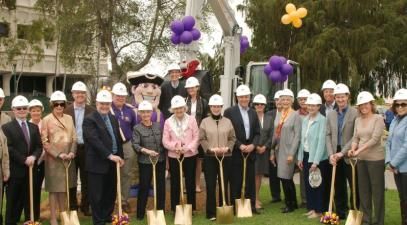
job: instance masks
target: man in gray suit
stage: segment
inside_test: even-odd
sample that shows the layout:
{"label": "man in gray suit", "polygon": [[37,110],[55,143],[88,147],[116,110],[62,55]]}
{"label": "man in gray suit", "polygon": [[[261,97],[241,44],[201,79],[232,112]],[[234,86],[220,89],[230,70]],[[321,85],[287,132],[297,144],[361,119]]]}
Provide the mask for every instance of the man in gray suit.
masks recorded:
{"label": "man in gray suit", "polygon": [[[350,187],[352,184],[352,178],[350,165],[343,159],[347,152],[351,147],[354,128],[355,120],[358,115],[358,111],[349,105],[348,104],[350,92],[348,87],[344,84],[340,83],[334,89],[335,101],[338,107],[334,110],[328,113],[327,118],[326,141],[327,149],[331,165],[336,165],[335,194],[335,201],[337,213],[341,219],[346,219],[346,214],[349,209],[347,202],[347,185],[346,180],[348,180]],[[353,196],[351,191],[350,202],[352,202]],[[324,197],[329,197],[329,191]],[[325,202],[329,202],[327,198]],[[357,190],[356,193],[358,202]]]}

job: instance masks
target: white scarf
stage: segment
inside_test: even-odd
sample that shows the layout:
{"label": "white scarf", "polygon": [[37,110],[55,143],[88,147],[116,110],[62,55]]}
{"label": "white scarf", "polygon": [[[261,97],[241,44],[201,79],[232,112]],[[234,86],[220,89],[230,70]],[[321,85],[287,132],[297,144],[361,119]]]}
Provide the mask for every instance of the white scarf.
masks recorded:
{"label": "white scarf", "polygon": [[186,131],[188,127],[189,115],[185,113],[183,118],[181,121],[176,118],[175,115],[172,115],[169,119],[169,123],[171,128],[174,132],[177,138],[182,139],[183,139],[185,131]]}

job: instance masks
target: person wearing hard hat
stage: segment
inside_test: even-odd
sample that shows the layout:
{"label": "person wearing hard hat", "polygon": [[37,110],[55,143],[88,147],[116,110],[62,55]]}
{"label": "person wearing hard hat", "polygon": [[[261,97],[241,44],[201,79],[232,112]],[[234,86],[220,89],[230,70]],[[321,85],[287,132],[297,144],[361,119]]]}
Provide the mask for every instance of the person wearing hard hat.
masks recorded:
{"label": "person wearing hard hat", "polygon": [[137,219],[143,221],[146,210],[149,190],[152,180],[153,175],[152,170],[152,165],[150,158],[158,157],[158,161],[156,165],[157,199],[157,210],[164,210],[165,206],[165,189],[166,191],[165,182],[166,158],[166,152],[162,145],[162,131],[160,123],[152,121],[151,116],[152,118],[153,106],[149,101],[145,100],[138,105],[138,114],[142,121],[134,127],[132,143],[133,148],[138,155],[139,177],[140,180],[139,185],[139,189],[137,201]]}
{"label": "person wearing hard hat", "polygon": [[65,208],[66,200],[66,193],[65,168],[63,162],[71,161],[68,173],[69,181],[69,189],[76,187],[77,181],[76,167],[74,158],[76,154],[76,132],[73,120],[71,116],[64,113],[67,100],[65,94],[60,91],[56,91],[50,95],[50,103],[51,113],[43,118],[41,131],[42,141],[46,152],[45,159],[45,190],[49,192],[50,210],[50,222],[52,225],[57,224],[57,208],[60,211],[71,210]]}
{"label": "person wearing hard hat", "polygon": [[161,94],[160,99],[159,108],[164,114],[165,119],[170,118],[171,114],[169,110],[171,106],[170,101],[171,103],[171,100],[174,96],[179,95],[186,98],[187,94],[185,88],[185,82],[181,79],[182,75],[181,73],[181,69],[179,65],[175,63],[172,64],[167,67],[167,71],[170,77],[170,81],[164,81],[161,86]]}
{"label": "person wearing hard hat", "polygon": [[[86,148],[84,144],[82,127],[84,118],[96,109],[87,104],[87,88],[85,84],[81,81],[76,81],[73,85],[71,89],[71,93],[74,100],[72,104],[68,105],[64,110],[64,112],[72,117],[74,122],[77,136],[77,150],[75,160],[76,166],[77,166],[76,170],[77,174],[79,170],[81,186],[81,201],[80,209],[85,216],[91,216],[90,212],[88,196],[87,183],[87,179],[85,169],[85,150]],[[70,189],[70,206],[71,210],[77,210],[78,206],[77,201],[77,188],[76,186]]]}
{"label": "person wearing hard hat", "polygon": [[399,193],[400,203],[400,208],[401,216],[402,220],[401,225],[407,225],[407,147],[407,143],[406,139],[407,135],[407,119],[405,119],[407,114],[407,89],[404,88],[397,91],[394,96],[393,101],[394,101],[392,106],[393,110],[397,114],[395,118],[392,122],[390,126],[390,130],[388,138],[386,144],[386,157],[385,161],[387,166],[394,175],[395,182]]}
{"label": "person wearing hard hat", "polygon": [[387,108],[387,109],[384,114],[386,129],[388,131],[389,131],[390,125],[393,120],[395,117],[396,116],[392,106],[393,104],[393,100],[389,99],[385,99],[385,105]]}
{"label": "person wearing hard hat", "polygon": [[[306,190],[307,206],[307,210],[309,210],[306,214],[309,219],[318,218],[327,210],[324,205],[323,193],[325,189],[325,180],[329,179],[328,176],[328,165],[329,165],[325,142],[326,142],[326,118],[320,114],[319,110],[322,104],[322,99],[318,94],[314,93],[308,95],[305,103],[307,106],[308,115],[303,119],[302,123],[301,140],[297,158],[298,160],[298,166],[304,173],[304,177],[303,177]],[[311,179],[315,177],[317,179]]]}
{"label": "person wearing hard hat", "polygon": [[[344,84],[340,83],[335,86],[334,91],[335,100],[337,108],[327,115],[326,136],[326,141],[327,151],[331,165],[336,165],[335,188],[335,198],[336,212],[340,219],[345,219],[349,209],[348,204],[348,199],[351,204],[351,209],[353,209],[353,192],[349,192],[350,198],[348,198],[348,184],[352,188],[352,180],[351,167],[344,158],[347,152],[351,147],[355,121],[358,115],[357,109],[349,105],[350,95],[349,88]],[[324,194],[325,204],[326,208],[328,206],[330,191],[329,187],[330,185],[330,178],[327,181],[327,187]],[[359,201],[358,191],[356,190],[356,194],[357,206]]]}
{"label": "person wearing hard hat", "polygon": [[[194,117],[195,117],[197,123],[199,127],[202,120],[207,117],[208,111],[208,104],[207,100],[201,97],[199,93],[199,88],[200,84],[197,78],[193,77],[189,77],[186,81],[185,87],[187,91],[187,96],[186,101],[188,109],[186,113]],[[201,192],[201,182],[202,162],[204,155],[203,149],[200,145],[198,148],[198,154],[196,170],[196,192],[199,193]]]}
{"label": "person wearing hard hat", "polygon": [[[200,138],[200,142],[205,153],[204,160],[204,167],[206,187],[206,218],[212,221],[216,220],[216,186],[219,175],[219,164],[215,156],[220,157],[224,156],[222,168],[223,170],[225,193],[225,198],[229,200],[229,194],[228,187],[230,183],[230,178],[233,176],[231,168],[232,162],[232,152],[236,139],[235,132],[231,121],[227,118],[222,116],[223,98],[219,95],[215,94],[210,97],[209,102],[210,115],[202,120],[199,133]],[[219,187],[219,192],[223,191],[221,187]]]}
{"label": "person wearing hard hat", "polygon": [[266,113],[267,100],[265,96],[261,94],[257,94],[253,99],[253,104],[259,120],[260,128],[260,137],[258,145],[256,147],[255,172],[256,196],[256,209],[263,209],[259,194],[262,178],[269,173],[269,152],[271,148],[273,133],[273,125],[275,117],[273,117],[271,113]]}
{"label": "person wearing hard hat", "polygon": [[[284,89],[280,95],[280,99],[282,106],[282,110],[279,118],[277,118],[278,122],[274,129],[273,146],[275,147],[271,150],[270,159],[273,163],[276,159],[278,164],[277,171],[277,175],[281,180],[285,197],[285,206],[282,210],[282,213],[289,213],[298,208],[295,186],[293,180],[295,164],[295,158],[299,146],[301,134],[301,119],[298,113],[293,110],[292,106],[294,102],[294,95],[292,91],[288,89]],[[278,154],[275,153],[278,149]]]}
{"label": "person wearing hard hat", "polygon": [[182,96],[176,95],[171,99],[171,111],[173,115],[165,121],[162,141],[164,146],[168,151],[168,157],[171,188],[170,187],[171,195],[171,210],[175,212],[176,205],[180,204],[180,181],[179,164],[177,159],[180,157],[184,157],[183,165],[187,198],[187,204],[191,204],[193,210],[196,210],[195,174],[196,168],[196,160],[198,152],[199,140],[199,130],[195,118],[186,113],[187,109],[185,100]]}
{"label": "person wearing hard hat", "polygon": [[[308,111],[306,101],[308,97],[311,93],[306,89],[301,89],[297,94],[297,102],[300,108],[297,111],[301,118],[301,119],[305,120],[303,119],[308,115]],[[301,202],[300,207],[304,207],[305,209],[307,202],[306,193],[304,179],[304,174],[303,170],[299,170],[300,176],[300,190]]]}
{"label": "person wearing hard hat", "polygon": [[384,177],[385,167],[385,153],[381,144],[381,139],[385,126],[382,116],[374,113],[377,111],[375,109],[374,98],[372,94],[363,90],[357,97],[357,105],[360,116],[355,119],[355,130],[352,141],[351,148],[348,152],[348,157],[355,158],[357,159],[358,188],[360,199],[360,208],[359,210],[363,212],[363,224],[373,224],[384,225],[384,214],[385,210],[384,201],[385,181]]}
{"label": "person wearing hard hat", "polygon": [[[9,116],[5,113],[1,111],[0,112],[0,126],[11,121],[11,117]],[[0,111],[5,101],[5,96],[4,92],[2,88],[0,88]]]}
{"label": "person wearing hard hat", "polygon": [[119,124],[120,133],[123,143],[123,148],[125,164],[121,169],[121,186],[122,204],[122,208],[125,212],[130,213],[130,206],[128,201],[131,184],[136,177],[136,184],[138,181],[137,177],[138,171],[138,167],[136,159],[136,154],[132,148],[131,141],[133,132],[133,128],[137,123],[137,116],[132,105],[126,104],[126,98],[128,94],[127,87],[122,83],[120,82],[115,84],[112,88],[113,100],[111,108],[111,112],[117,120]]}
{"label": "person wearing hard hat", "polygon": [[[42,145],[40,133],[37,126],[27,121],[28,109],[29,102],[24,96],[18,95],[12,99],[11,107],[15,118],[1,127],[7,139],[7,143],[9,152],[10,168],[10,175],[7,180],[7,173],[6,169],[2,179],[8,182],[8,185],[6,195],[6,213],[5,224],[15,225],[20,222],[19,220],[23,209],[26,218],[29,218],[30,213],[29,202],[29,168],[33,167],[33,175],[35,180],[37,168],[35,161],[40,157],[42,149]],[[34,218],[36,222],[40,218]]]}
{"label": "person wearing hard hat", "polygon": [[110,110],[112,101],[112,96],[110,92],[106,90],[100,90],[96,97],[96,111],[86,116],[83,122],[83,132],[84,142],[86,146],[86,169],[88,180],[88,186],[89,200],[91,208],[93,224],[105,224],[111,222],[111,216],[115,207],[117,188],[116,166],[123,166],[124,162],[123,157],[122,139],[120,134],[118,121],[110,114]]}
{"label": "person wearing hard hat", "polygon": [[334,95],[333,92],[336,85],[336,84],[334,81],[330,80],[326,80],[323,84],[321,90],[323,95],[324,101],[320,109],[320,113],[324,116],[327,116],[328,113],[332,111],[337,107],[334,99]]}
{"label": "person wearing hard hat", "polygon": [[[34,181],[34,188],[33,192],[34,198],[34,205],[33,203],[34,211],[34,217],[36,218],[40,218],[40,210],[41,198],[42,184],[44,180],[45,176],[45,164],[44,162],[45,152],[43,149],[41,155],[37,161],[37,175],[35,180]],[[29,102],[28,108],[29,114],[31,119],[28,121],[38,126],[40,132],[41,132],[42,124],[42,119],[43,107],[44,109],[42,102],[36,99],[34,99]]]}
{"label": "person wearing hard hat", "polygon": [[243,160],[242,153],[245,157],[249,154],[247,162],[246,173],[246,188],[245,193],[246,197],[250,198],[252,210],[253,214],[261,214],[255,207],[256,198],[255,187],[255,154],[256,146],[258,145],[260,136],[260,127],[258,118],[256,113],[253,109],[249,107],[251,91],[247,85],[239,85],[236,89],[236,96],[238,104],[225,110],[224,115],[226,118],[230,119],[235,130],[236,140],[232,153],[232,170],[236,174],[230,178],[230,188],[231,202],[235,205],[235,200],[240,198],[243,179]]}

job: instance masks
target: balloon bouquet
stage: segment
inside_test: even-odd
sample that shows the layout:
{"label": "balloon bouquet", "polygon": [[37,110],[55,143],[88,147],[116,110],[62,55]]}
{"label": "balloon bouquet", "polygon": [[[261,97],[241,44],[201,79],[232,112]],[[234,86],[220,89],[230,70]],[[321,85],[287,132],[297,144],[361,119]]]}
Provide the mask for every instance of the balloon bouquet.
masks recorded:
{"label": "balloon bouquet", "polygon": [[281,56],[274,55],[270,57],[268,64],[266,64],[264,68],[264,72],[271,81],[276,82],[284,82],[289,78],[287,77],[293,73],[293,66],[288,63],[286,58]]}
{"label": "balloon bouquet", "polygon": [[244,35],[243,34],[240,38],[240,52],[241,54],[245,53],[250,46],[250,44],[248,40],[248,37]]}
{"label": "balloon bouquet", "polygon": [[198,29],[194,27],[195,25],[195,21],[194,17],[190,16],[186,16],[179,20],[175,20],[171,22],[170,26],[172,33],[170,40],[175,45],[183,44],[187,45],[191,43],[192,41],[196,41],[201,37],[201,33]]}
{"label": "balloon bouquet", "polygon": [[306,17],[307,13],[307,9],[302,7],[298,9],[296,9],[296,7],[294,4],[290,3],[288,3],[285,8],[287,14],[283,15],[281,19],[281,22],[286,25],[292,23],[292,25],[296,28],[300,28],[302,25],[302,18]]}

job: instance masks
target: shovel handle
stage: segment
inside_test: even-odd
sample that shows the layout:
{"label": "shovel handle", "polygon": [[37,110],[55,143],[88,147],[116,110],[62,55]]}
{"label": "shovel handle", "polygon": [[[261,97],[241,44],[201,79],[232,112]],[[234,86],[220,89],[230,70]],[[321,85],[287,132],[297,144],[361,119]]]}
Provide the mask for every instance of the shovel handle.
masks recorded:
{"label": "shovel handle", "polygon": [[225,156],[222,153],[222,157],[218,157],[218,156],[216,153],[215,156],[219,164],[220,177],[221,183],[222,200],[222,206],[226,206],[225,190],[224,183],[223,164],[223,161]]}
{"label": "shovel handle", "polygon": [[156,179],[156,165],[158,162],[159,157],[155,157],[149,156],[149,159],[152,165],[153,178],[153,182],[154,202],[154,214],[157,215],[157,202]]}
{"label": "shovel handle", "polygon": [[121,185],[120,168],[120,162],[117,162],[116,165],[116,169],[117,185],[117,197],[118,205],[118,209],[119,219],[122,215],[122,207],[121,190]]}
{"label": "shovel handle", "polygon": [[358,160],[356,159],[358,158],[349,158],[349,160],[352,170],[352,193],[353,197],[352,202],[355,210],[358,210],[356,202],[356,173],[355,168]]}
{"label": "shovel handle", "polygon": [[250,154],[251,153],[244,154],[242,151],[241,155],[242,153],[243,161],[243,175],[242,184],[241,195],[241,199],[245,200],[245,195],[246,179],[246,174],[247,160]]}
{"label": "shovel handle", "polygon": [[[71,164],[72,160],[62,160],[62,163],[65,168],[65,175],[66,187],[67,203],[66,202],[67,207],[66,211],[69,211],[70,210],[70,206],[69,189],[69,171],[68,171]],[[66,162],[67,161],[69,162]]]}
{"label": "shovel handle", "polygon": [[185,203],[183,191],[184,191],[183,188],[183,162],[185,158],[182,154],[178,157],[177,156],[177,160],[179,164],[179,168],[180,184],[180,195],[181,205],[184,205]]}
{"label": "shovel handle", "polygon": [[334,186],[335,188],[335,183],[336,169],[336,165],[333,166],[331,181],[330,195],[329,206],[328,212],[331,213],[332,213],[332,209],[334,194],[335,190]]}
{"label": "shovel handle", "polygon": [[29,195],[30,199],[30,221],[34,221],[34,217],[33,204],[33,165],[30,165],[29,168],[29,191],[30,197]]}

